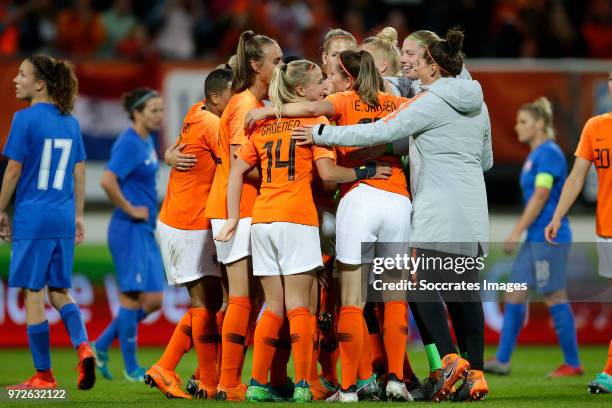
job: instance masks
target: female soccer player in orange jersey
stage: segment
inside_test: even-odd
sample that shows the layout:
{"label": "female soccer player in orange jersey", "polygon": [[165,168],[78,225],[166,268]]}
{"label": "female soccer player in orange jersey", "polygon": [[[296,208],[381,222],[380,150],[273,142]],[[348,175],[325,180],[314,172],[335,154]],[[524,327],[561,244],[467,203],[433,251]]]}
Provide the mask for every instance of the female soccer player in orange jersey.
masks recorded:
{"label": "female soccer player in orange jersey", "polygon": [[[607,113],[590,118],[585,125],[575,154],[576,160],[572,169],[565,183],[557,206],[550,224],[545,229],[545,235],[548,242],[553,243],[562,225],[563,219],[582,190],[586,176],[592,164],[595,166],[599,183],[596,216],[597,247],[599,259],[599,274],[603,277],[608,278],[609,286],[606,293],[610,293],[612,289],[612,173],[610,173],[610,150],[612,150],[612,113]],[[609,346],[607,361],[602,371],[589,384],[589,393],[612,393],[612,341],[611,339]],[[608,80],[608,90],[612,97],[612,70]]]}
{"label": "female soccer player in orange jersey", "polygon": [[[410,220],[405,215],[412,211],[406,182],[399,157],[384,155],[380,160],[390,163],[393,175],[387,180],[367,180],[341,184],[341,198],[336,226],[337,236],[337,257],[341,286],[341,307],[338,331],[342,372],[342,388],[330,398],[334,400],[353,401],[358,399],[358,388],[374,393],[376,389],[370,358],[368,332],[363,316],[363,301],[361,297],[361,265],[369,263],[362,254],[362,243],[373,243],[377,241],[407,243],[409,238]],[[328,96],[324,101],[284,104],[281,114],[288,117],[315,117],[323,115],[341,125],[373,122],[396,110],[402,99],[382,92],[384,85],[371,54],[365,51],[343,51],[333,65],[330,77],[336,93]],[[392,398],[409,400],[411,398],[402,381],[407,322],[406,303],[402,300],[402,291],[396,291],[393,300],[386,303],[385,314],[386,343],[392,351],[387,354],[394,357],[389,363],[388,395]],[[336,149],[338,164],[349,167],[365,164],[351,158],[350,153],[355,149],[342,147]],[[247,124],[274,114],[273,109],[267,107],[249,113]],[[356,325],[355,321],[362,321],[362,326]],[[355,223],[356,218],[363,222]]]}
{"label": "female soccer player in orange jersey", "polygon": [[[236,54],[236,65],[232,79],[232,97],[222,115],[219,127],[219,135],[217,168],[204,215],[211,220],[213,236],[218,234],[227,217],[227,184],[231,166],[235,160],[235,153],[238,147],[248,142],[248,137],[244,131],[244,119],[247,112],[253,108],[263,106],[263,100],[266,96],[273,69],[281,62],[282,53],[277,43],[269,37],[257,35],[251,31],[246,31],[241,34]],[[259,175],[256,169],[251,172],[243,186],[239,226],[231,240],[225,242],[215,241],[218,261],[225,264],[228,277],[229,299],[222,330],[222,362],[217,399],[242,400],[246,389],[241,383],[241,370],[243,361],[245,342],[249,325],[249,315],[253,320],[258,316],[252,316],[253,303],[249,286],[252,282],[251,265],[250,228],[253,206],[259,187]]]}
{"label": "female soccer player in orange jersey", "polygon": [[[239,206],[243,175],[260,162],[262,170],[262,185],[253,210],[252,233],[254,276],[260,276],[266,299],[266,310],[256,328],[252,378],[246,396],[249,401],[267,401],[277,399],[266,382],[274,353],[273,343],[277,341],[285,308],[289,317],[295,372],[294,401],[303,402],[313,399],[307,381],[311,360],[313,334],[309,309],[309,294],[316,269],[322,267],[317,215],[312,196],[311,183],[313,161],[323,181],[350,182],[368,177],[387,178],[391,171],[388,165],[368,165],[367,169],[334,166],[334,152],[326,148],[299,148],[291,138],[291,130],[307,123],[329,123],[325,117],[313,118],[281,118],[269,119],[258,124],[248,143],[242,147],[231,171],[227,198],[229,218],[216,239],[226,241],[232,237],[239,223]],[[322,93],[322,77],[320,69],[311,61],[299,60],[276,68],[270,86],[270,97],[277,115],[286,103],[321,99]]]}

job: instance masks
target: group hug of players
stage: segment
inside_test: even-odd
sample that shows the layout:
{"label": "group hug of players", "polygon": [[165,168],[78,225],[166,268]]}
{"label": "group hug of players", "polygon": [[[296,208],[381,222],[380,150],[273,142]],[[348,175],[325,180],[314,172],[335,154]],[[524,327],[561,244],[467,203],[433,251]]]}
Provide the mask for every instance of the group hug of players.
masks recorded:
{"label": "group hug of players", "polygon": [[[159,167],[150,133],[160,128],[164,107],[158,92],[139,88],[124,97],[124,106],[134,124],[116,142],[100,184],[116,207],[109,226],[109,243],[121,292],[119,312],[90,350],[81,316],[67,292],[67,266],[57,258],[73,259],[67,244],[75,233],[16,234],[18,221],[26,225],[31,220],[15,219],[9,285],[26,289],[26,303],[35,301],[45,284],[80,356],[79,388],[90,389],[95,379],[92,369],[93,358],[103,375],[109,379],[108,348],[119,337],[128,379],[143,380],[170,398],[304,402],[312,399],[343,402],[384,399],[399,401],[472,401],[484,398],[489,390],[483,373],[484,325],[480,301],[447,304],[461,355],[456,352],[441,301],[410,304],[427,353],[431,374],[420,382],[412,371],[406,352],[408,313],[407,293],[397,292],[383,302],[363,304],[362,242],[410,242],[412,205],[407,178],[413,192],[420,179],[414,174],[406,176],[401,157],[409,152],[407,137],[422,130],[438,114],[424,95],[433,93],[475,114],[470,116],[481,130],[476,198],[486,197],[481,173],[492,166],[490,126],[479,85],[475,92],[469,78],[463,64],[461,31],[451,29],[444,40],[429,31],[417,31],[406,38],[400,55],[393,29],[388,28],[358,45],[350,32],[332,29],[324,39],[323,66],[301,59],[283,63],[283,53],[274,39],[248,31],[242,33],[235,55],[229,63],[210,72],[204,83],[205,99],[188,110],[177,144],[166,151],[166,160],[173,168],[158,218],[154,175]],[[76,210],[76,240],[82,240],[83,185],[76,172],[85,157],[79,132],[75,137],[78,155],[62,142],[42,142],[30,177],[24,181],[17,175],[12,189],[6,187],[16,162],[25,165],[21,136],[29,131],[15,119],[4,154],[10,158],[0,198],[2,236],[10,235],[4,211],[18,183],[30,183],[32,191],[49,191],[49,174],[74,173],[69,197],[58,203],[72,202],[72,221]],[[164,266],[168,284],[187,286],[192,305],[177,325],[160,360],[146,371],[138,365],[135,354],[137,323],[160,306]],[[37,373],[20,387],[55,386],[48,354],[48,325],[28,319],[28,335]],[[30,102],[44,92],[51,106],[61,98],[45,89],[58,78],[38,60],[27,59],[19,71],[32,76]],[[183,355],[193,347],[199,364],[184,392],[175,369]],[[27,282],[17,271],[30,268],[37,249],[47,254],[51,266]],[[445,81],[465,81],[467,107],[446,94]],[[253,344],[252,378],[246,386],[241,380],[247,345]],[[37,237],[56,242],[42,249],[15,244]],[[400,118],[421,98],[426,101],[413,106],[420,118],[403,127]],[[347,140],[358,140],[360,131],[381,135],[377,143],[359,141],[344,147]],[[69,158],[45,159],[53,149],[68,150]],[[347,127],[344,142],[334,137],[332,127]],[[348,131],[355,124],[382,125],[377,128]],[[318,137],[331,141],[332,148],[311,144]],[[62,192],[63,184],[56,174],[51,188]],[[475,223],[487,217],[486,199]],[[286,367],[291,354],[295,371],[290,378]],[[379,129],[388,124],[389,139]],[[478,235],[473,241],[487,241],[488,236]],[[42,118],[33,117],[20,120],[33,122]],[[48,276],[56,269],[61,277]],[[571,202],[557,218],[562,219]],[[158,230],[159,248],[153,231]],[[52,68],[60,63],[50,58]],[[342,376],[336,373],[338,359]]]}

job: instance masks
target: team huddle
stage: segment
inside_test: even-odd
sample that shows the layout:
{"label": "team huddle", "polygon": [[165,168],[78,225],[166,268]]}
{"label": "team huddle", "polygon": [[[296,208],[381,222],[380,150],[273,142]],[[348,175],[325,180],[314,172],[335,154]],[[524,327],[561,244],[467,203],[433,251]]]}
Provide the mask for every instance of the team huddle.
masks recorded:
{"label": "team huddle", "polygon": [[[124,95],[124,107],[133,125],[116,140],[100,183],[115,207],[107,235],[121,294],[118,314],[91,346],[78,308],[68,293],[74,244],[83,241],[84,166],[85,154],[78,124],[70,114],[77,86],[58,92],[54,83],[75,77],[67,64],[48,57],[31,57],[23,62],[16,83],[18,96],[33,105],[15,116],[4,154],[10,159],[0,195],[0,236],[14,239],[9,285],[24,288],[28,307],[28,337],[37,373],[20,387],[56,387],[50,364],[49,330],[44,313],[44,288],[48,286],[51,302],[58,309],[79,356],[79,389],[90,389],[95,383],[95,365],[104,378],[111,379],[108,350],[115,339],[119,339],[127,380],[142,381],[171,398],[242,401],[355,402],[360,400],[419,401],[478,401],[489,394],[484,372],[484,317],[480,297],[474,294],[457,303],[445,293],[431,293],[428,299],[411,299],[405,291],[384,292],[379,302],[365,301],[362,270],[372,262],[364,253],[364,242],[380,257],[409,253],[414,257],[474,258],[488,254],[488,211],[483,173],[493,166],[490,120],[481,87],[465,69],[462,50],[463,32],[452,28],[443,40],[431,31],[412,32],[398,49],[396,31],[389,27],[359,44],[346,30],[334,29],[325,36],[321,65],[299,58],[286,59],[275,40],[249,31],[242,32],[234,57],[205,77],[203,100],[190,107],[175,145],[165,151],[165,160],[173,168],[158,215],[155,176],[159,166],[151,134],[162,126],[163,100],[156,91],[143,87]],[[136,359],[137,324],[161,306],[164,270],[168,284],[187,287],[192,304],[175,328],[160,359],[145,370]],[[406,351],[410,309],[426,350],[430,371],[421,382],[413,371]],[[175,367],[192,347],[199,363],[184,391]],[[241,382],[246,350],[253,344],[251,378],[246,385]],[[555,238],[570,203],[553,217],[547,238]],[[64,139],[49,139],[37,120],[55,124]],[[16,188],[17,196],[13,231],[4,212]],[[533,185],[551,189],[553,180],[538,173]],[[477,281],[477,269],[467,267],[461,278]],[[440,275],[441,271],[417,271],[419,278]],[[46,221],[31,216],[44,204]],[[609,366],[602,374],[600,391],[605,392]],[[457,341],[455,345],[447,319],[447,310]],[[286,370],[291,356],[294,370],[291,377]],[[402,243],[392,248],[374,243]],[[556,200],[564,203],[560,188]]]}

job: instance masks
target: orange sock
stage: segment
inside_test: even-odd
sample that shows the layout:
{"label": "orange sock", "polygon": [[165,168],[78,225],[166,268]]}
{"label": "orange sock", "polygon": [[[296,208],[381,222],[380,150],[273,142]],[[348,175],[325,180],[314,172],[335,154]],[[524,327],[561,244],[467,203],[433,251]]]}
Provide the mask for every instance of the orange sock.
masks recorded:
{"label": "orange sock", "polygon": [[342,389],[346,390],[351,386],[356,385],[358,371],[363,345],[363,312],[361,308],[354,306],[343,306],[340,310],[340,314],[338,326],[338,337],[342,375]]}
{"label": "orange sock", "polygon": [[268,383],[268,376],[278,341],[279,332],[283,323],[283,318],[268,310],[266,310],[261,317],[254,332],[254,342],[252,376],[259,383],[264,385]]}
{"label": "orange sock", "polygon": [[287,312],[288,318],[290,325],[290,333],[291,345],[295,374],[294,381],[296,384],[303,380],[307,379],[309,375],[313,352],[312,341],[312,326],[308,307],[298,307]]}
{"label": "orange sock", "polygon": [[218,383],[216,371],[217,335],[216,317],[212,312],[204,308],[192,308],[192,330],[195,348],[198,360],[199,374],[200,381],[207,387],[216,387]]}
{"label": "orange sock", "polygon": [[607,362],[603,370],[603,371],[609,375],[612,375],[612,339],[609,344],[609,346]]}
{"label": "orange sock", "polygon": [[286,317],[284,317],[282,326],[279,332],[279,337],[271,368],[270,379],[270,385],[273,387],[279,387],[283,385],[287,382],[288,375],[287,370],[288,363],[291,355],[291,343],[289,322]]}
{"label": "orange sock", "polygon": [[260,314],[261,310],[261,305],[254,305],[251,301],[251,306],[252,308],[249,317],[246,336],[244,349],[243,350],[243,354],[238,372],[238,376],[237,380],[240,384],[241,380],[241,374],[243,370],[245,359],[245,357],[249,347],[254,343],[254,335],[257,323],[257,320]]}
{"label": "orange sock", "polygon": [[394,373],[398,379],[402,380],[404,375],[403,371],[406,348],[406,344],[408,331],[407,320],[407,305],[405,301],[390,301],[385,304],[384,315],[383,338],[384,346],[387,357],[388,374]]}
{"label": "orange sock", "polygon": [[216,368],[217,378],[221,377],[220,376],[222,357],[222,345],[221,336],[225,311],[218,311],[216,315],[216,319],[218,339],[217,346],[217,351]]}
{"label": "orange sock", "polygon": [[385,373],[386,371],[386,357],[384,351],[384,347],[382,338],[380,333],[369,333],[369,337],[371,349],[371,364],[374,370],[378,372]]}
{"label": "orange sock", "polygon": [[373,374],[371,358],[371,347],[369,339],[369,333],[365,319],[362,317],[363,343],[362,350],[359,362],[358,374],[358,378],[362,380],[366,380],[370,378]]}
{"label": "orange sock", "polygon": [[192,309],[190,308],[183,316],[176,326],[170,340],[157,364],[164,369],[174,371],[183,355],[190,349],[185,347],[187,344],[191,344],[192,332]]}
{"label": "orange sock", "polygon": [[247,329],[251,307],[250,301],[248,297],[234,297],[230,296],[223,324],[222,333],[222,364],[219,384],[226,388],[234,388],[240,384],[240,380],[241,374],[240,370],[243,359]]}
{"label": "orange sock", "polygon": [[319,383],[319,379],[317,363],[318,357],[319,348],[318,335],[318,323],[316,314],[310,314],[310,322],[312,330],[312,347],[313,349],[308,380],[309,385],[312,386],[315,384]]}

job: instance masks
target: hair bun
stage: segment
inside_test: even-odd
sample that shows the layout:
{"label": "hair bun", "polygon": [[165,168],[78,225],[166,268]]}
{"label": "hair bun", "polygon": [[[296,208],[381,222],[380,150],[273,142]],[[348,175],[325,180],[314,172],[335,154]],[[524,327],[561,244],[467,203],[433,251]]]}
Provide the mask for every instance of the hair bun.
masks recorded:
{"label": "hair bun", "polygon": [[454,27],[456,28],[449,29],[447,33],[445,38],[452,52],[458,53],[462,51],[462,49],[464,38],[464,34],[463,30],[459,27]]}
{"label": "hair bun", "polygon": [[537,106],[539,108],[548,115],[552,117],[553,109],[552,110],[552,105],[549,99],[545,97],[540,97],[533,102],[533,105]]}
{"label": "hair bun", "polygon": [[381,40],[386,41],[392,44],[397,44],[397,42],[398,34],[396,29],[392,27],[388,26],[388,27],[383,28],[380,32],[376,34],[376,38],[380,39]]}

